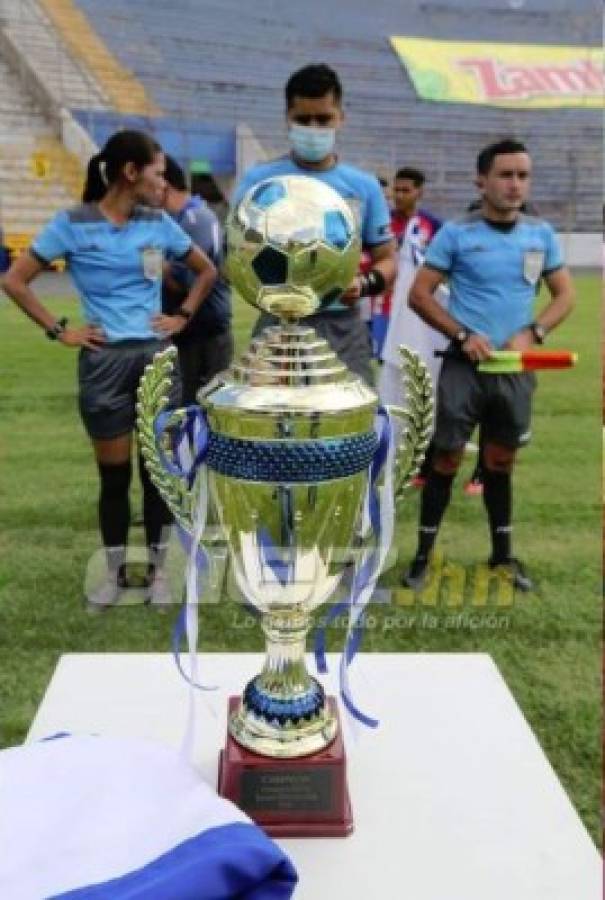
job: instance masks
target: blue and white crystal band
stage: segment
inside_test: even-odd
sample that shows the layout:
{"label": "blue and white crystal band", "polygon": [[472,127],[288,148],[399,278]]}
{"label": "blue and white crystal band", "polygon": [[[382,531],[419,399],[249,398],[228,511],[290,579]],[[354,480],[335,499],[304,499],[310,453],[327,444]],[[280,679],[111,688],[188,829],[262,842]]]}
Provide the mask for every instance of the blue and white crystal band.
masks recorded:
{"label": "blue and white crystal band", "polygon": [[284,725],[288,722],[297,723],[301,721],[311,719],[322,710],[325,702],[325,696],[322,686],[314,679],[310,679],[310,689],[305,694],[290,698],[284,697],[274,697],[259,689],[254,680],[248,683],[243,694],[243,702],[245,707],[256,715],[270,722]]}
{"label": "blue and white crystal band", "polygon": [[376,433],[372,431],[363,434],[322,440],[286,441],[258,441],[244,440],[211,433],[206,461],[209,468],[227,477],[257,482],[276,482],[313,483],[346,477],[366,469],[370,464],[377,445]]}

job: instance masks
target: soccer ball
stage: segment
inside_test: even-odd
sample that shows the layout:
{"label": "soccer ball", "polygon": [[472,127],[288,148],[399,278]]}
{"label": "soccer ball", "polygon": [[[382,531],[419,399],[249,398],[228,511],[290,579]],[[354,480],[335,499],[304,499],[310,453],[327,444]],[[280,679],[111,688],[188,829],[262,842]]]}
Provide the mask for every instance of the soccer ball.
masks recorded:
{"label": "soccer ball", "polygon": [[329,186],[312,177],[292,175],[270,178],[252,187],[232,212],[226,226],[227,252],[226,269],[233,288],[249,303],[272,314],[288,319],[295,319],[309,315],[330,305],[345,291],[357,272],[361,248],[359,230],[354,213],[345,200]]}

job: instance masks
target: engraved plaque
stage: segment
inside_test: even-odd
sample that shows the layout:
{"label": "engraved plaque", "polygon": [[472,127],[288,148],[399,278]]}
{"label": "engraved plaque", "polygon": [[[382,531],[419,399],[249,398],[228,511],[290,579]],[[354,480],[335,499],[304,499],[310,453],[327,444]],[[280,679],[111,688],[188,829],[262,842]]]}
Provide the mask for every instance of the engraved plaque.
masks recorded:
{"label": "engraved plaque", "polygon": [[332,805],[332,773],[328,767],[298,767],[289,769],[247,770],[242,772],[241,785],[241,806],[246,810],[269,810],[273,812],[303,811],[316,812],[329,812]]}

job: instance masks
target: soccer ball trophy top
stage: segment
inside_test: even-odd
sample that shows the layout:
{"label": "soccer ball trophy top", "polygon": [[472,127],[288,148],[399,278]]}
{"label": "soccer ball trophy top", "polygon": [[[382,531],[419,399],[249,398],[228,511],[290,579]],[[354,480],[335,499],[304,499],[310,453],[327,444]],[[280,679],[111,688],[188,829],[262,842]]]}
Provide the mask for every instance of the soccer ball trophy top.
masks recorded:
{"label": "soccer ball trophy top", "polygon": [[227,267],[231,284],[241,297],[253,305],[280,318],[294,321],[319,311],[341,296],[357,272],[361,249],[358,224],[353,209],[329,186],[319,181],[301,176],[286,176],[262,182],[250,190],[231,214],[227,227]]}
{"label": "soccer ball trophy top", "polygon": [[[312,611],[330,598],[355,555],[368,558],[368,547],[376,538],[368,527],[367,508],[372,469],[379,454],[388,456],[388,431],[375,428],[379,402],[373,391],[340,362],[325,340],[298,320],[330,306],[344,291],[356,273],[360,254],[359,228],[354,211],[333,189],[314,178],[284,175],[252,187],[232,213],[227,226],[227,272],[234,290],[245,300],[282,320],[253,341],[241,360],[199,392],[198,400],[209,431],[203,467],[210,498],[226,536],[234,578],[246,601],[259,611],[267,643],[267,655],[263,669],[230,704],[227,745],[221,756],[219,791],[234,800],[273,835],[348,834],[353,827],[346,783],[344,753],[336,703],[308,671],[303,654]],[[139,424],[142,450],[151,475],[182,526],[196,539],[196,509],[201,489],[202,469],[190,488],[164,460],[170,453],[169,425],[182,419],[183,411],[166,412],[166,378],[175,350],[160,353],[145,375],[140,387]],[[421,361],[406,351],[403,363],[408,391],[408,409],[391,411],[404,420],[400,445],[392,457],[398,486],[410,479],[421,461],[428,438],[431,417],[430,382]],[[355,585],[360,566],[353,564]],[[371,592],[372,582],[357,593]],[[161,415],[167,427],[156,427]]]}

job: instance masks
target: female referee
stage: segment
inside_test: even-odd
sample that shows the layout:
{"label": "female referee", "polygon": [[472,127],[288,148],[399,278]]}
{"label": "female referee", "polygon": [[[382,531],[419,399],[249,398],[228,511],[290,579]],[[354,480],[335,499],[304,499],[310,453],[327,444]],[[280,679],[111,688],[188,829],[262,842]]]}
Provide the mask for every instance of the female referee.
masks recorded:
{"label": "female referee", "polygon": [[[47,337],[70,347],[79,347],[79,406],[82,419],[93,446],[100,479],[99,512],[100,529],[108,564],[107,579],[87,596],[90,603],[103,608],[118,601],[120,589],[125,586],[124,565],[130,517],[129,494],[137,385],[146,364],[179,333],[210,291],[216,278],[216,270],[208,258],[167,214],[159,209],[166,186],[163,175],[165,162],[161,148],[148,136],[138,131],[121,131],[110,137],[102,151],[90,160],[82,205],[57,214],[34,241],[28,253],[18,257],[2,280],[2,288],[31,319],[44,329]],[[166,549],[164,528],[172,519],[139,457],[139,470],[143,491],[143,516],[150,563],[149,599],[156,604],[171,602],[162,564]],[[67,319],[57,320],[30,289],[32,280],[53,261],[63,257],[80,295],[85,325],[71,328]],[[167,254],[186,263],[197,277],[178,311],[171,315],[160,314],[163,261]],[[170,401],[178,405],[180,385],[175,383]]]}

